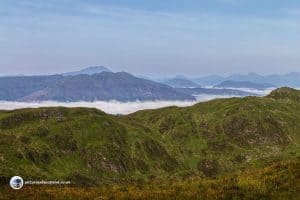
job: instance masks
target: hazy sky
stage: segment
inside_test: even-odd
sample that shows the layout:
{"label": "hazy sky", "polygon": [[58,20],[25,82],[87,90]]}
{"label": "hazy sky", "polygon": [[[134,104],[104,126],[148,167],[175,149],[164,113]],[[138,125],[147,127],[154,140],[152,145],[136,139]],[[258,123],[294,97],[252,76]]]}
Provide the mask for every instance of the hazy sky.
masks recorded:
{"label": "hazy sky", "polygon": [[0,0],[0,74],[42,74],[57,73],[75,70],[92,65],[102,65],[110,67],[114,71],[127,71],[135,74],[153,76],[167,76],[179,74],[190,76],[200,76],[210,74],[222,74],[255,72],[264,74],[300,71],[300,0],[294,0],[46,0]]}

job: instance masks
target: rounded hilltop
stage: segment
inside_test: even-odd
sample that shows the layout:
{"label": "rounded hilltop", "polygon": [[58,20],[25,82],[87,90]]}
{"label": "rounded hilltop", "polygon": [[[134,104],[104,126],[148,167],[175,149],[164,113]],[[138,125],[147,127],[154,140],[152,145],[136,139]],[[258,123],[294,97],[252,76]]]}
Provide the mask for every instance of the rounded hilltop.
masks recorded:
{"label": "rounded hilltop", "polygon": [[283,99],[296,101],[300,101],[300,91],[292,88],[287,87],[283,87],[272,91],[267,97],[272,98],[278,100]]}

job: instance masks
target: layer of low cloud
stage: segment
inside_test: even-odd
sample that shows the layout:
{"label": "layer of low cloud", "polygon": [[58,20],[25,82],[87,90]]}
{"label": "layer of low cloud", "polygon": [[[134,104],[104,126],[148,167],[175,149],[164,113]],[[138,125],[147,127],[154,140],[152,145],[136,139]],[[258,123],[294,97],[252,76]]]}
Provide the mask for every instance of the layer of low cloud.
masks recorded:
{"label": "layer of low cloud", "polygon": [[267,95],[272,91],[276,89],[277,88],[268,88],[264,90],[253,89],[249,88],[240,88],[228,87],[226,88],[217,88],[220,89],[227,89],[240,90],[246,92],[252,93],[257,95],[259,96],[263,96]]}
{"label": "layer of low cloud", "polygon": [[36,102],[20,102],[0,101],[0,110],[11,110],[25,108],[53,107],[58,107],[56,106],[64,107],[68,107],[70,108],[77,107],[96,108],[105,112],[109,114],[129,114],[141,110],[150,109],[154,109],[171,106],[186,107],[191,106],[197,103],[217,98],[228,98],[233,96],[213,95],[197,95],[197,101],[147,101],[143,102],[139,101],[131,102],[106,101],[84,102],[56,102],[52,101]]}
{"label": "layer of low cloud", "polygon": [[[182,107],[186,107],[194,105],[198,103],[207,101],[215,99],[222,99],[226,98],[239,97],[232,95],[213,95],[204,94],[200,95],[195,95],[197,101],[138,101],[130,102],[108,101],[103,101],[87,102],[83,101],[77,102],[59,102],[53,101],[31,102],[22,102],[4,101],[0,101],[0,110],[10,110],[26,108],[54,107],[62,107],[73,108],[80,107],[91,108],[95,108],[103,111],[109,114],[122,114],[124,115],[133,113],[141,110],[154,109],[173,106]],[[269,94],[274,88],[269,88],[265,90],[255,90],[246,88],[242,90],[245,91],[256,94],[259,96],[264,96]],[[299,90],[300,88],[295,88]]]}

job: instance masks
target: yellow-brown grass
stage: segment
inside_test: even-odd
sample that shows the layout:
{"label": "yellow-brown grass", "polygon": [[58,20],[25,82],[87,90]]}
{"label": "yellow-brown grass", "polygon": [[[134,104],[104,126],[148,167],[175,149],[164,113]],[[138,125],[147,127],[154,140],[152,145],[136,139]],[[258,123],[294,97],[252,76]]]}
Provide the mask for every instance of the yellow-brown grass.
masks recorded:
{"label": "yellow-brown grass", "polygon": [[162,183],[148,183],[144,184],[99,186],[91,187],[67,186],[24,186],[20,191],[15,191],[6,186],[0,190],[0,199],[52,199],[56,200],[75,199],[129,199],[138,200],[149,199],[153,200],[174,199],[182,199],[186,200],[191,199],[276,199],[300,199],[300,161],[290,161],[288,162],[283,162],[261,169],[243,172],[214,179],[200,179],[196,178],[188,180]]}

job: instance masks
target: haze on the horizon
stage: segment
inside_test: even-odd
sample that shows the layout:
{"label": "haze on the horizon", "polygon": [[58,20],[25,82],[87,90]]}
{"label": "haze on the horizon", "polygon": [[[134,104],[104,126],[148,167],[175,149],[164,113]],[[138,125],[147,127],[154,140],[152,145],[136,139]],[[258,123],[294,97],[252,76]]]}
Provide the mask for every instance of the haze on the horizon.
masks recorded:
{"label": "haze on the horizon", "polygon": [[286,73],[299,70],[300,64],[300,0],[213,0],[207,1],[201,0],[153,0],[149,1],[131,0],[24,0],[0,1],[0,75],[9,74],[50,74],[77,70],[87,66],[96,65],[110,66],[113,71],[127,71],[135,74],[153,76],[184,74],[188,76],[199,76],[207,74],[219,74],[255,72],[263,74],[278,73]]}

